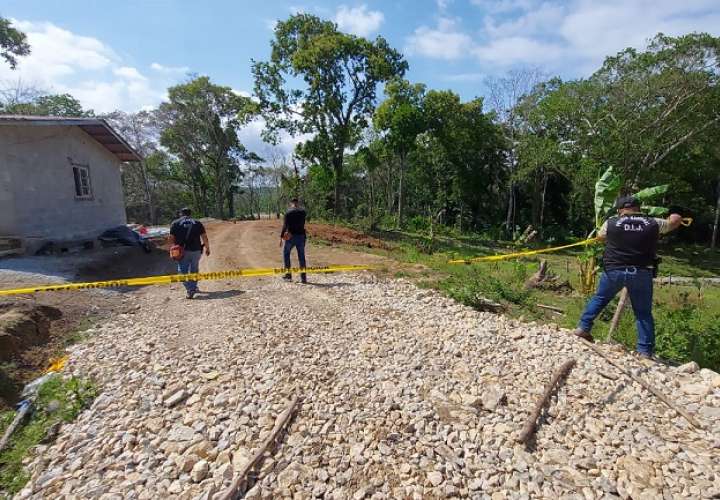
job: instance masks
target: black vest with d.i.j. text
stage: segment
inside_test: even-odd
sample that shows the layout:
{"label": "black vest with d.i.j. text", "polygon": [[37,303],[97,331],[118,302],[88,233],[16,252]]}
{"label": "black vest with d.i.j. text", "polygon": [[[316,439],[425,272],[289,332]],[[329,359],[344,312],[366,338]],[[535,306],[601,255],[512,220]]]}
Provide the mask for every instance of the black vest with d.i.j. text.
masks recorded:
{"label": "black vest with d.i.j. text", "polygon": [[630,266],[641,267],[652,267],[655,260],[659,235],[659,226],[653,217],[642,214],[630,214],[611,218],[607,222],[606,245],[603,260],[605,270]]}

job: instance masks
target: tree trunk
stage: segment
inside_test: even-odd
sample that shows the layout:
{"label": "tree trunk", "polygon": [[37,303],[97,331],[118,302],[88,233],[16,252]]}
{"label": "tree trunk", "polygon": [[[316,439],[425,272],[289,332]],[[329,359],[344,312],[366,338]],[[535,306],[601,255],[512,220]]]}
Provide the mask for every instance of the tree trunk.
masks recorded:
{"label": "tree trunk", "polygon": [[341,154],[333,159],[334,179],[334,208],[333,206],[335,220],[339,217],[340,213],[340,180],[342,175],[343,169],[343,155]]}
{"label": "tree trunk", "polygon": [[514,218],[514,207],[515,203],[514,196],[514,184],[511,181],[508,194],[508,201],[505,226],[508,233],[512,235],[514,232],[513,220]]}
{"label": "tree trunk", "polygon": [[717,199],[715,212],[715,216],[712,235],[711,242],[711,249],[715,249],[717,245],[719,235],[720,227],[719,229],[720,221],[720,176],[718,177],[717,192]]}
{"label": "tree trunk", "polygon": [[227,193],[228,209],[228,218],[230,218],[231,219],[235,217],[234,198],[234,192],[231,188]]}
{"label": "tree trunk", "polygon": [[539,231],[540,237],[542,239],[544,239],[543,231],[545,208],[545,204],[546,196],[548,181],[548,175],[544,173],[543,178],[543,185],[541,197],[540,204],[539,225],[537,227]]}
{"label": "tree trunk", "polygon": [[398,206],[396,224],[396,228],[399,229],[402,227],[403,195],[403,183],[405,164],[405,154],[400,154],[399,184],[398,191]]}

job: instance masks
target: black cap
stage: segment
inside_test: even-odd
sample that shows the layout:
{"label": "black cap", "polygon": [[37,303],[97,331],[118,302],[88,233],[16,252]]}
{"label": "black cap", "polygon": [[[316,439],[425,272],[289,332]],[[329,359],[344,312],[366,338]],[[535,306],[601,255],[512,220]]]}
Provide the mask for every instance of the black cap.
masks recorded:
{"label": "black cap", "polygon": [[615,205],[617,209],[638,208],[642,205],[636,197],[628,195],[629,196],[622,196],[617,199]]}
{"label": "black cap", "polygon": [[187,216],[191,215],[191,209],[187,207],[184,207],[179,210],[179,214]]}

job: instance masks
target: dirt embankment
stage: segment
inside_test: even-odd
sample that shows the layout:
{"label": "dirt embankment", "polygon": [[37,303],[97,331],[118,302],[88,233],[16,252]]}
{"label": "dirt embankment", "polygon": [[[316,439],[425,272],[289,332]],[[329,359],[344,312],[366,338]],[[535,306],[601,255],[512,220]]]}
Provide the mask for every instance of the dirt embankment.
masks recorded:
{"label": "dirt embankment", "polygon": [[339,244],[391,250],[394,246],[384,241],[366,234],[346,227],[323,224],[309,224],[307,229],[309,234],[313,237],[333,243]]}

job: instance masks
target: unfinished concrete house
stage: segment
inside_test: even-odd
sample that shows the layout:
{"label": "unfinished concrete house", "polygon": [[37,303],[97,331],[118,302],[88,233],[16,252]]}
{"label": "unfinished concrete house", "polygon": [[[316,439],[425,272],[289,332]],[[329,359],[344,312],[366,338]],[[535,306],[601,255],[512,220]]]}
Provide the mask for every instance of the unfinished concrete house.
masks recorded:
{"label": "unfinished concrete house", "polygon": [[89,118],[0,115],[0,239],[6,243],[12,240],[20,242],[26,251],[32,252],[49,242],[61,245],[72,242],[93,240],[105,230],[126,223],[125,207],[121,181],[121,163],[140,161],[140,156],[103,119]]}

